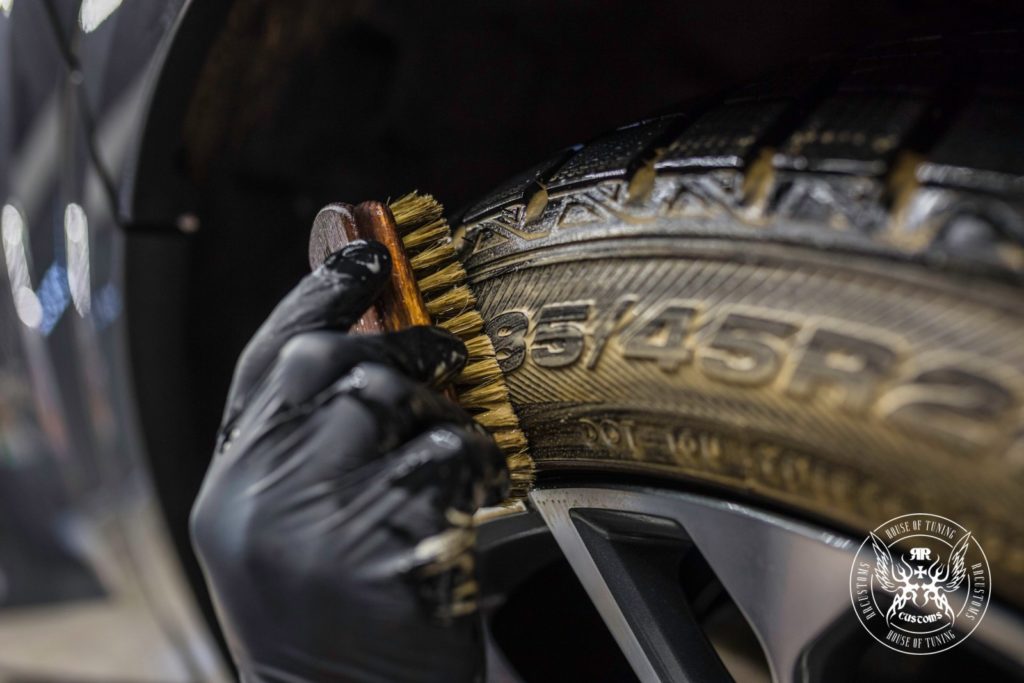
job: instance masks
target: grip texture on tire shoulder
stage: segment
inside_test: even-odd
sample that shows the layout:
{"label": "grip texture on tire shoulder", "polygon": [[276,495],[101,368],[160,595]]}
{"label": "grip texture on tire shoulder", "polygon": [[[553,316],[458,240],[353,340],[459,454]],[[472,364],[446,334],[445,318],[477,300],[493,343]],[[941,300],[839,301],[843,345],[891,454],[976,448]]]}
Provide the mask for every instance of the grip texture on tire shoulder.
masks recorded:
{"label": "grip texture on tire shoulder", "polygon": [[[501,256],[502,235],[511,232],[538,240],[588,217],[579,209],[540,212],[548,198],[562,197],[567,207],[572,196],[598,198],[598,207],[638,221],[654,215],[680,217],[680,231],[708,236],[727,224],[722,236],[792,242],[920,260],[934,266],[965,268],[1017,279],[1024,270],[1024,102],[1021,91],[1020,32],[1009,31],[958,38],[933,38],[877,47],[837,61],[810,63],[758,83],[738,88],[698,110],[630,125],[550,159],[490,195],[463,215],[473,264]],[[544,201],[525,209],[539,191]],[[614,189],[609,181],[625,182],[623,190]]]}

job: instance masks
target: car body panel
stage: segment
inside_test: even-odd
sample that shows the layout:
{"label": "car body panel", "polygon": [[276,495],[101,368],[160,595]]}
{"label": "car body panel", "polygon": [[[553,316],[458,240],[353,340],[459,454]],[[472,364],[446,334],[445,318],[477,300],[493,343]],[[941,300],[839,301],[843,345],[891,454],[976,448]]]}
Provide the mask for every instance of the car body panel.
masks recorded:
{"label": "car body panel", "polygon": [[13,0],[0,17],[0,107],[0,184],[3,195],[3,239],[5,275],[0,281],[0,668],[26,676],[62,676],[80,680],[186,681],[223,679],[225,670],[181,572],[152,487],[133,401],[122,291],[125,212],[120,197],[130,189],[134,159],[156,81],[186,2],[78,2]]}

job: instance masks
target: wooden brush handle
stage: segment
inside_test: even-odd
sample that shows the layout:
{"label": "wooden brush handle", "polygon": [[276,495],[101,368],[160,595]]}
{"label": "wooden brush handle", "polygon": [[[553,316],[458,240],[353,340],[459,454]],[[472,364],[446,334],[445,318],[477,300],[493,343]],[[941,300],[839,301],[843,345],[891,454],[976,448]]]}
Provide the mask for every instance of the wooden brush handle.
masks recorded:
{"label": "wooden brush handle", "polygon": [[386,204],[375,201],[366,201],[355,206],[339,203],[331,204],[321,209],[314,220],[309,247],[309,261],[312,269],[318,268],[329,255],[356,240],[374,240],[385,245],[391,255],[392,265],[390,280],[375,303],[351,329],[357,333],[375,333],[400,330],[411,326],[431,324],[393,217]]}

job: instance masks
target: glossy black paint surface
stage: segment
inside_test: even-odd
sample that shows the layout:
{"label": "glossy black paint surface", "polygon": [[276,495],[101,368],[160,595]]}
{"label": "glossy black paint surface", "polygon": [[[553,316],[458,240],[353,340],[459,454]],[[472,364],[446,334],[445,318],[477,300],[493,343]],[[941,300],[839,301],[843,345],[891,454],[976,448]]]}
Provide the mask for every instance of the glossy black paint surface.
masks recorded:
{"label": "glossy black paint surface", "polygon": [[152,70],[158,68],[161,40],[170,34],[184,2],[78,2],[48,1],[6,3],[0,22],[0,187],[5,276],[0,283],[0,646],[0,668],[18,673],[146,680],[194,680],[220,677],[221,665],[205,634],[177,564],[152,492],[136,418],[125,343],[122,218],[116,201],[144,117]]}

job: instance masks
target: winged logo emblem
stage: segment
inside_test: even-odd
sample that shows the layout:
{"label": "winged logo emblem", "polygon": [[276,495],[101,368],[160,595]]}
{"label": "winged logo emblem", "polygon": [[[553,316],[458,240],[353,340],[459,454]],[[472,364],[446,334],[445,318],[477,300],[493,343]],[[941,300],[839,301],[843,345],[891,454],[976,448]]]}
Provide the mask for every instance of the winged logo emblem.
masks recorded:
{"label": "winged logo emblem", "polygon": [[890,549],[874,532],[870,537],[876,561],[874,574],[877,584],[887,592],[894,594],[894,598],[886,614],[887,623],[910,603],[922,611],[932,604],[953,623],[955,615],[946,594],[956,591],[964,581],[967,571],[965,559],[971,536],[968,531],[953,547],[946,562],[937,557],[926,569],[922,566],[914,567],[901,555],[897,565]]}

